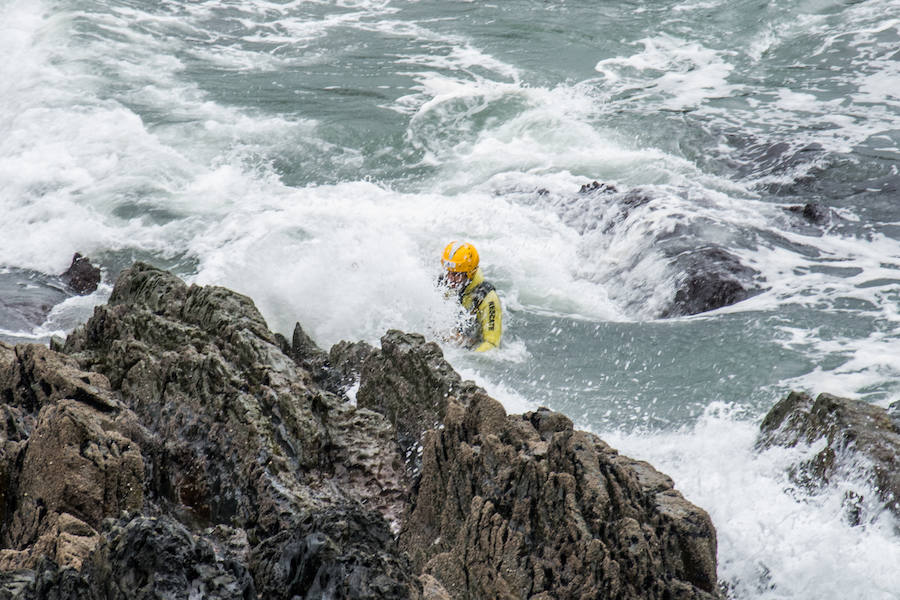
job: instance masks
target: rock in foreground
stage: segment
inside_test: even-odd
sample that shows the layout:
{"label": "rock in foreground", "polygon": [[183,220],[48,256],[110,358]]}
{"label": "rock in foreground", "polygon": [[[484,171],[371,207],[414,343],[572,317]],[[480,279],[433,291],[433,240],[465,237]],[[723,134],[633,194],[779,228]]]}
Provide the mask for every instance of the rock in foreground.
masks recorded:
{"label": "rock in foreground", "polygon": [[[297,328],[292,345],[270,332],[250,299],[223,288],[188,286],[172,275],[139,263],[121,275],[109,300],[60,347],[0,346],[0,409],[6,425],[0,434],[0,598],[533,598],[716,598],[716,538],[707,513],[685,501],[667,478],[648,465],[619,455],[595,436],[574,430],[565,416],[545,410],[512,417],[480,388],[458,377],[436,346],[415,335],[389,331],[378,350],[363,344],[339,344],[326,356]],[[358,373],[357,407],[346,401],[339,389]]]}
{"label": "rock in foreground", "polygon": [[[708,515],[675,492],[672,481],[649,465],[620,455],[595,435],[575,430],[567,416],[544,409],[522,415],[507,415],[502,405],[470,382],[463,382],[442,357],[439,347],[417,335],[392,331],[362,364],[358,402],[388,416],[397,429],[398,440],[405,455],[414,459],[419,476],[399,540],[412,559],[415,570],[435,577],[456,598],[714,598],[716,593],[716,535]],[[419,448],[411,440],[422,440]]]}

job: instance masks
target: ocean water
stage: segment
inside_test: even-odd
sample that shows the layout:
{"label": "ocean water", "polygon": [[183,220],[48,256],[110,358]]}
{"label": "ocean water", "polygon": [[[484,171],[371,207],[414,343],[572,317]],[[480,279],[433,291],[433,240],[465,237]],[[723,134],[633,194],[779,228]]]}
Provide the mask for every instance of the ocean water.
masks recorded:
{"label": "ocean water", "polygon": [[[504,348],[477,356],[441,342],[455,367],[517,412],[542,405],[560,410],[628,455],[645,459],[673,477],[680,491],[711,514],[719,532],[719,576],[735,599],[900,599],[900,536],[897,523],[876,505],[864,506],[862,526],[850,526],[840,502],[847,491],[869,492],[865,478],[851,476],[814,496],[793,487],[784,470],[816,448],[752,450],[761,417],[790,390],[829,392],[888,406],[900,393],[900,1],[637,0],[603,3],[567,0],[480,2],[457,0],[0,0],[0,340],[45,342],[83,322],[108,297],[115,274],[138,258],[171,270],[191,282],[223,285],[252,296],[273,330],[289,334],[297,320],[324,349],[342,339],[374,342],[389,328],[417,331],[438,342],[459,316],[434,285],[442,247],[453,238],[473,241],[504,305]],[[751,274],[744,279],[760,293],[733,306],[690,317],[660,318],[684,275],[682,259],[709,247],[726,250]],[[103,268],[104,284],[90,297],[72,296],[57,279],[77,250]],[[827,216],[817,225],[788,209],[816,202]],[[616,187],[618,194],[578,193],[594,180]]]}

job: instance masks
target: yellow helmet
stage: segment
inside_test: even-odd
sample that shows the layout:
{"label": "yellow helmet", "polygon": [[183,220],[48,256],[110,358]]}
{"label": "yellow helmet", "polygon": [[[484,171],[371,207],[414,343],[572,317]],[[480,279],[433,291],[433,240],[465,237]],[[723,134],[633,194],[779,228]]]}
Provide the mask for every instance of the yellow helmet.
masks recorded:
{"label": "yellow helmet", "polygon": [[442,255],[442,264],[447,271],[470,274],[475,271],[479,263],[479,256],[474,246],[468,243],[453,241],[448,244],[445,248]]}

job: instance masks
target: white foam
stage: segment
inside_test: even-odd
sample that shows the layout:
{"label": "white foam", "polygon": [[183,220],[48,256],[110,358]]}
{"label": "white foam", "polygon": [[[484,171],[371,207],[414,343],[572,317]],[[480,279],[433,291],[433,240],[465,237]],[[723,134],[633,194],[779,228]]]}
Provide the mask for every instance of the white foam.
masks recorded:
{"label": "white foam", "polygon": [[472,368],[461,368],[457,370],[464,380],[471,380],[484,389],[493,398],[497,400],[501,403],[508,414],[523,414],[527,412],[537,410],[538,404],[522,395],[513,389],[503,383],[495,382],[486,377],[479,370]]}
{"label": "white foam", "polygon": [[846,491],[874,495],[863,481],[842,480],[818,497],[805,494],[787,479],[786,470],[814,449],[773,449],[758,454],[753,448],[758,432],[757,423],[742,417],[734,405],[712,404],[696,426],[684,431],[648,434],[601,433],[601,437],[628,456],[648,461],[661,471],[673,477],[677,488],[690,501],[708,511],[718,532],[719,579],[729,585],[736,600],[851,598],[889,600],[900,587],[900,573],[894,568],[900,558],[900,546],[896,542],[896,522],[888,513],[866,513],[864,526],[854,527],[847,522],[843,502]]}
{"label": "white foam", "polygon": [[[684,127],[772,139],[844,152],[881,134],[889,143],[897,124],[896,65],[896,1],[875,0],[842,9],[842,18],[796,17],[817,7],[782,7],[754,29],[747,50],[682,26],[652,28],[620,56],[599,57],[592,79],[536,85],[525,68],[499,58],[451,20],[405,19],[401,5],[382,0],[162,4],[158,7],[102,6],[97,13],[52,10],[37,0],[6,2],[0,13],[0,96],[0,263],[61,273],[75,251],[185,257],[183,274],[196,283],[224,285],[252,296],[274,330],[288,334],[298,320],[323,348],[342,339],[376,342],[388,327],[421,332],[442,344],[448,359],[514,413],[535,409],[535,400],[502,382],[515,368],[542,362],[520,330],[520,313],[602,321],[643,319],[656,315],[672,289],[672,273],[654,246],[661,235],[691,225],[763,273],[767,292],[721,312],[675,324],[714,333],[724,313],[755,312],[787,351],[820,366],[776,385],[875,397],[880,405],[897,399],[900,254],[896,241],[882,234],[848,236],[827,228],[814,237],[791,229],[782,206],[761,202],[745,186],[705,172],[700,158],[676,155],[632,138],[618,126],[671,111],[692,113]],[[736,599],[812,598],[887,598],[898,589],[896,537],[883,516],[851,529],[841,518],[839,488],[820,497],[797,496],[783,476],[796,451],[752,452],[755,425],[720,404],[691,429],[661,434],[611,434],[614,445],[671,473],[688,498],[709,510],[720,531],[720,576],[735,586]],[[320,123],[302,116],[302,103],[280,115],[216,103],[186,72],[196,62],[227,74],[301,69],[334,61],[329,44],[344,44],[358,33],[397,41],[395,76],[412,81],[411,92],[387,106],[410,120],[401,148],[344,148],[320,137]],[[496,284],[507,313],[502,349],[478,356],[440,341],[456,324],[459,308],[434,287],[440,250],[451,239],[468,239],[479,248],[487,277]],[[286,186],[266,162],[286,155],[346,170],[348,180],[332,185]],[[365,181],[370,155],[397,151],[420,155],[424,179],[396,184]],[[647,191],[654,201],[622,215],[616,207],[575,193],[592,179]],[[108,292],[106,287],[96,294],[68,300],[53,310],[45,324],[23,334],[39,340],[71,328]],[[676,19],[695,18],[718,4],[694,0],[676,3]],[[779,63],[792,45],[814,46],[797,65]],[[623,361],[622,372],[633,378],[654,377],[652,365],[641,371]],[[596,373],[573,372],[574,386],[589,390]],[[776,84],[779,69],[788,69],[798,85]],[[838,83],[848,92],[837,100],[822,90]],[[761,182],[792,182],[796,173],[778,173]],[[755,83],[769,67],[777,72],[759,86]]]}
{"label": "white foam", "polygon": [[900,65],[895,61],[884,61],[881,69],[877,72],[860,77],[858,84],[858,92],[853,98],[856,103],[868,103],[878,105],[889,104],[900,108]]}
{"label": "white foam", "polygon": [[619,94],[628,90],[639,92],[638,99],[656,94],[662,97],[661,106],[669,110],[683,110],[697,107],[709,99],[728,97],[740,90],[740,86],[728,83],[729,76],[734,67],[727,60],[729,53],[707,48],[698,42],[679,39],[668,35],[643,38],[637,42],[644,49],[632,56],[603,59],[596,64],[595,69],[605,77],[609,85]]}
{"label": "white foam", "polygon": [[69,298],[53,307],[42,325],[35,329],[35,333],[43,338],[49,339],[53,335],[64,337],[69,332],[87,321],[96,305],[104,303],[108,300],[113,288],[109,283],[101,283],[94,293],[82,296],[78,295]]}
{"label": "white foam", "polygon": [[900,371],[900,340],[894,327],[851,338],[843,337],[834,338],[817,329],[807,330],[786,327],[783,331],[790,337],[782,342],[787,347],[802,351],[806,356],[817,357],[819,361],[833,363],[827,369],[817,366],[811,372],[784,382],[786,386],[796,389],[807,389],[825,391],[839,396],[854,398],[863,392],[876,396],[876,404],[886,407],[900,399],[900,384],[896,381],[895,374]]}
{"label": "white foam", "polygon": [[[204,188],[202,195],[220,197],[229,189],[236,200],[221,216],[209,215],[204,225],[192,227],[191,253],[202,258],[196,282],[223,284],[253,296],[278,331],[289,332],[297,319],[309,328],[312,336],[326,347],[342,339],[377,339],[389,327],[435,334],[453,328],[457,308],[434,287],[441,249],[448,240],[471,239],[479,250],[487,277],[498,285],[502,301],[510,306],[549,301],[553,297],[582,313],[607,315],[614,312],[601,287],[573,278],[570,270],[581,262],[569,238],[575,233],[555,218],[537,210],[528,210],[482,193],[460,194],[451,200],[441,195],[399,193],[364,182],[290,190],[273,183],[254,190],[239,173],[223,173],[219,191]],[[248,197],[256,197],[258,202],[237,202]],[[495,223],[504,223],[503,231],[496,228]],[[516,280],[514,288],[504,284]]]}

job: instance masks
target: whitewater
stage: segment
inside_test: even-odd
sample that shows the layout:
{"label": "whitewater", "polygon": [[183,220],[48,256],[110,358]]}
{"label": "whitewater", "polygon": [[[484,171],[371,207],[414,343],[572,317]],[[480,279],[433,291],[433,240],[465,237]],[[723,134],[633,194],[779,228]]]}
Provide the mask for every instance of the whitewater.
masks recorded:
{"label": "whitewater", "polygon": [[[388,328],[419,332],[442,344],[450,362],[516,413],[543,405],[562,412],[627,455],[645,460],[671,476],[684,496],[710,513],[719,535],[719,577],[734,599],[900,599],[900,525],[876,504],[865,508],[861,526],[848,524],[841,502],[848,490],[872,495],[863,477],[835,482],[819,495],[798,490],[785,471],[817,448],[753,450],[759,423],[768,409],[791,390],[827,392],[889,406],[900,394],[900,0],[825,1],[635,0],[601,4],[579,0],[480,2],[460,0],[0,0],[0,340],[45,343],[74,329],[108,298],[116,273],[142,259],[195,283],[223,285],[252,297],[273,330],[289,335],[297,321],[323,349],[341,340],[377,342]],[[477,357],[440,340],[459,315],[435,284],[442,247],[454,238],[474,242],[504,305],[504,347]],[[701,315],[660,318],[679,282],[671,256],[705,247],[724,248],[752,272],[753,296]],[[104,283],[90,296],[72,296],[54,283],[77,251],[89,256],[104,272]],[[652,199],[644,204],[578,191],[595,180]],[[796,210],[815,202],[828,216],[813,224]]]}

